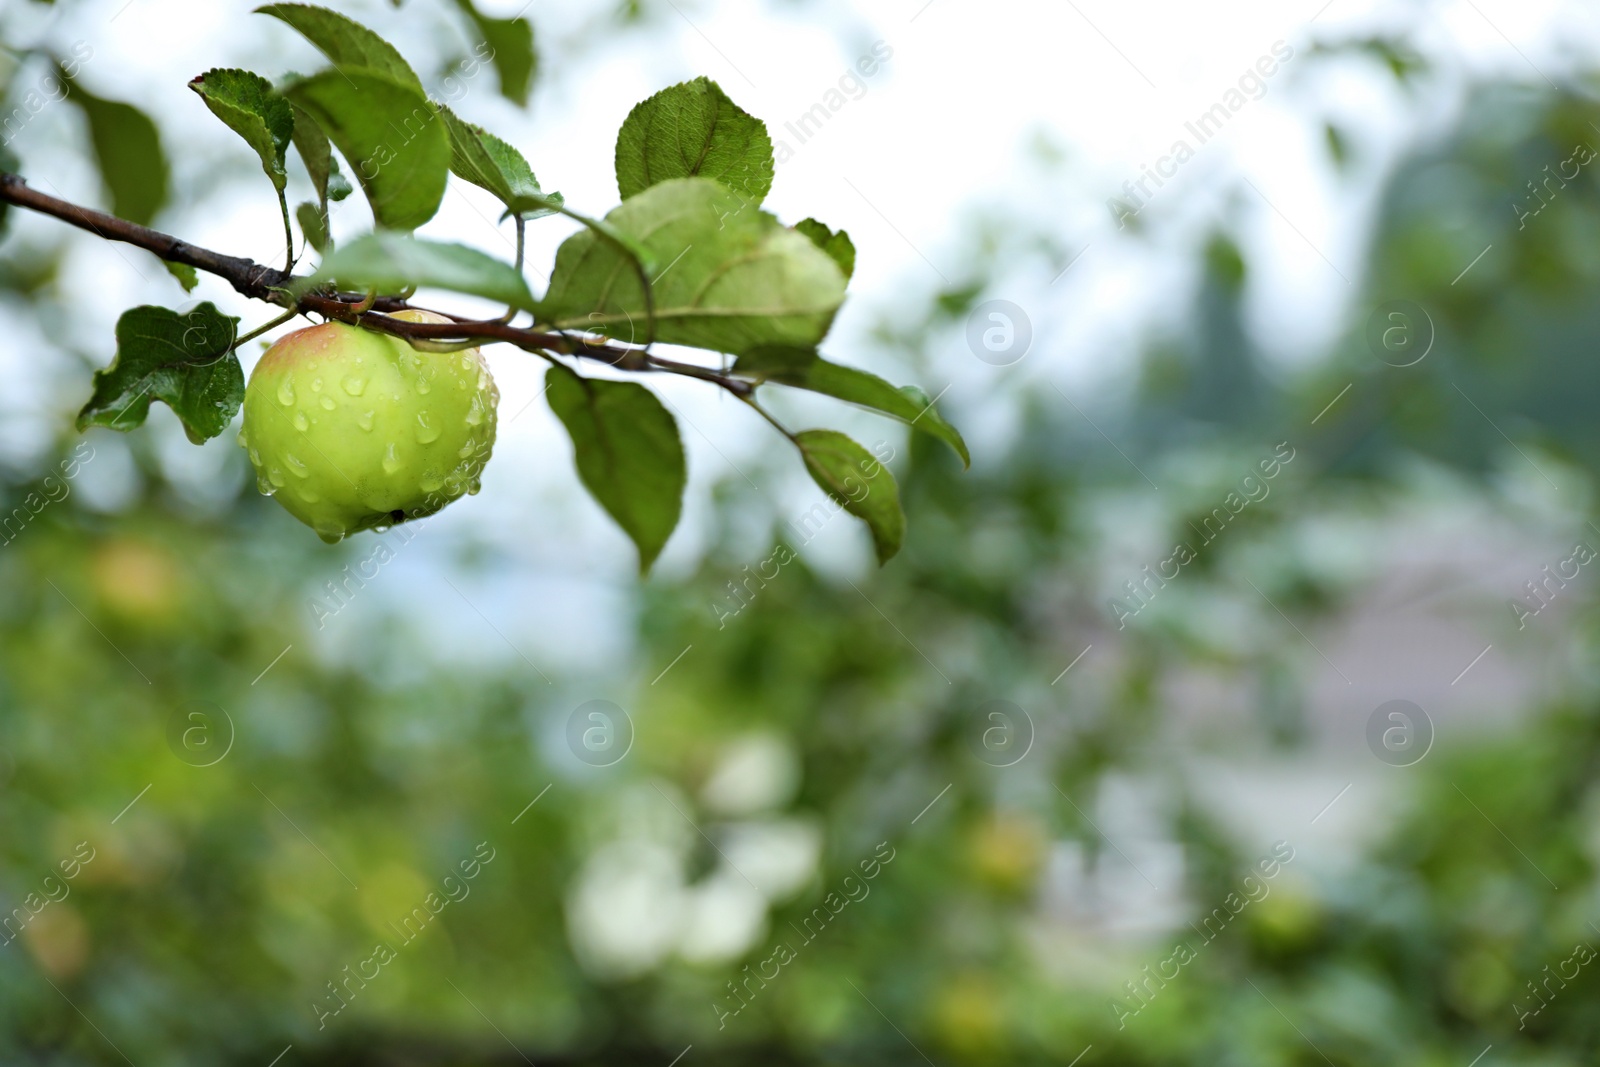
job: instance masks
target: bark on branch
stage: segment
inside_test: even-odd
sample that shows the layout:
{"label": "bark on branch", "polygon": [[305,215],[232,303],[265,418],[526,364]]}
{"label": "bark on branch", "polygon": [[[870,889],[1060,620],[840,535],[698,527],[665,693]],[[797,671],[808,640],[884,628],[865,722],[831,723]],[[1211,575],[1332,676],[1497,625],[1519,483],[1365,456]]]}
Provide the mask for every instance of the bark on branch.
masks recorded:
{"label": "bark on branch", "polygon": [[669,373],[711,382],[744,399],[755,391],[751,383],[700,366],[664,359],[641,348],[509,325],[503,321],[458,319],[448,323],[413,323],[384,314],[410,307],[404,299],[380,296],[365,310],[359,309],[365,299],[359,294],[306,294],[295,300],[289,290],[296,276],[249,259],[225,255],[135,223],[54,197],[29,187],[20,175],[0,171],[0,202],[49,215],[107,240],[133,244],[169,262],[184,264],[226,280],[241,295],[289,309],[362,326],[409,340],[442,342],[472,340],[507,343],[541,355],[561,354],[595,360],[624,371]]}

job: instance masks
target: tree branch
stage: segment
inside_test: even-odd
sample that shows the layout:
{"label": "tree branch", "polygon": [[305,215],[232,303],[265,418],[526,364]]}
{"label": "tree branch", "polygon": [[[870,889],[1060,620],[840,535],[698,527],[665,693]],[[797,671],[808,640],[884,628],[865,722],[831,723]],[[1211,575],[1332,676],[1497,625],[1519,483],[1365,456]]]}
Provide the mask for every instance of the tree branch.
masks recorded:
{"label": "tree branch", "polygon": [[378,297],[367,310],[359,309],[366,299],[361,295],[307,293],[295,300],[288,290],[300,278],[246,258],[234,257],[189,244],[171,235],[45,194],[28,186],[22,176],[0,171],[0,201],[45,214],[106,239],[131,244],[170,262],[184,264],[222,278],[245,297],[379,331],[407,340],[430,341],[477,340],[508,343],[532,353],[565,355],[595,360],[624,371],[668,373],[710,382],[744,399],[754,393],[753,384],[705,367],[660,358],[641,348],[519,327],[495,320],[468,320],[453,316],[449,323],[418,323],[397,319],[386,313],[411,308],[405,299]]}

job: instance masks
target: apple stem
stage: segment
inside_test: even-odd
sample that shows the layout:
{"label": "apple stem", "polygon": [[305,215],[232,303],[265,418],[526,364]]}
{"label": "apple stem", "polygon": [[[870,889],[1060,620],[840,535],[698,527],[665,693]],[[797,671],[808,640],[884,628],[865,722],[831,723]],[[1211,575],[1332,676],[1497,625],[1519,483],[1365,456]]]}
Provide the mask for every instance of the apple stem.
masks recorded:
{"label": "apple stem", "polygon": [[301,313],[297,310],[291,310],[242,336],[236,338],[231,346],[230,351],[238,348],[247,342],[289,321]]}

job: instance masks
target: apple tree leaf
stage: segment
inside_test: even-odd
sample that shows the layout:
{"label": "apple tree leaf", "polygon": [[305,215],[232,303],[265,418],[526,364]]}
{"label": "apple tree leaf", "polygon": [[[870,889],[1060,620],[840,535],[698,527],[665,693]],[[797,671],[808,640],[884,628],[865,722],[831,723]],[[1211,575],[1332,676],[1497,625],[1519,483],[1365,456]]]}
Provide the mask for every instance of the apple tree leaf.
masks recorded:
{"label": "apple tree leaf", "polygon": [[[4,143],[0,143],[0,171],[15,174],[21,171],[21,161]],[[10,206],[9,202],[0,202],[0,236],[5,233],[8,217],[8,211]]]}
{"label": "apple tree leaf", "polygon": [[686,463],[676,421],[656,397],[641,384],[583,378],[564,366],[554,365],[546,374],[546,391],[551,408],[565,426],[573,442],[578,476],[589,492],[634,541],[639,550],[641,573],[648,571],[678,523],[686,477]]}
{"label": "apple tree leaf", "polygon": [[875,374],[823,360],[814,350],[765,345],[743,355],[734,364],[733,373],[760,382],[771,382],[819,393],[862,406],[897,419],[942,441],[955,451],[965,466],[970,466],[970,455],[960,432],[939,414],[925,393],[915,386],[897,388]]}
{"label": "apple tree leaf", "polygon": [[379,232],[361,237],[336,249],[324,260],[314,275],[296,282],[292,289],[298,296],[319,285],[331,283],[344,290],[394,292],[410,286],[425,286],[474,295],[530,311],[536,304],[523,276],[512,266],[477,250],[460,244],[420,240],[403,234]]}
{"label": "apple tree leaf", "polygon": [[371,206],[378,226],[409,231],[427,222],[437,211],[445,190],[452,150],[444,123],[430,102],[417,90],[369,70],[330,70],[288,84],[283,94],[313,118],[351,164]]}
{"label": "apple tree leaf", "polygon": [[813,218],[808,218],[796,224],[793,228],[811,239],[816,245],[830,256],[840,268],[847,280],[853,276],[856,256],[856,250],[847,232],[843,230],[833,231],[824,224]]}
{"label": "apple tree leaf", "polygon": [[337,157],[333,155],[327,135],[312,117],[302,109],[290,105],[294,120],[292,140],[311,178],[324,211],[328,201],[342,200],[352,191],[352,187],[340,170]]}
{"label": "apple tree leaf", "polygon": [[[513,146],[477,126],[464,121],[446,106],[439,109],[450,135],[452,152],[451,170],[466,180],[494,194],[510,209],[519,200],[530,201],[545,197],[560,202],[560,194],[544,194],[527,160]],[[520,214],[528,220],[557,213],[556,208],[527,204]]]}
{"label": "apple tree leaf", "polygon": [[615,169],[621,197],[625,200],[665,180],[698,176],[717,180],[758,206],[770,190],[774,176],[773,147],[764,123],[739,108],[714,81],[701,77],[662,90],[634,107],[619,130],[615,152]]}
{"label": "apple tree leaf", "polygon": [[[668,180],[637,194],[609,213],[603,221],[624,240],[639,246],[649,270],[649,293],[653,296],[654,340],[740,354],[764,344],[815,347],[825,335],[844,297],[845,279],[835,263],[808,238],[788,229],[725,186],[703,177]],[[559,327],[600,332],[621,340],[642,342],[648,338],[646,291],[624,252],[589,229],[567,239],[559,248],[541,315]]]}
{"label": "apple tree leaf", "polygon": [[507,202],[508,212],[518,197],[543,197],[547,202],[547,206],[519,212],[526,220],[560,213],[564,198],[560,192],[543,192],[529,164],[519,151],[498,137],[479,128],[475,128],[485,150],[512,192],[512,197]]}
{"label": "apple tree leaf", "polygon": [[[513,177],[503,172],[486,148],[482,129],[463,120],[447,107],[442,107],[440,112],[450,136],[452,153],[451,170],[466,180],[492,193],[503,202],[509,202],[516,194],[512,187]],[[523,191],[528,195],[538,195],[536,182],[533,189]]]}
{"label": "apple tree leaf", "polygon": [[347,71],[369,70],[383,75],[422,94],[424,90],[419,78],[397,49],[369,28],[339,13],[314,5],[299,3],[272,3],[255,9],[256,13],[271,15],[291,26],[328,57],[335,67]]}
{"label": "apple tree leaf", "polygon": [[525,18],[500,19],[483,15],[471,0],[456,0],[458,6],[474,24],[484,44],[490,49],[488,57],[497,71],[501,95],[521,107],[527,106],[537,62],[532,24]]}
{"label": "apple tree leaf", "polygon": [[814,480],[835,502],[868,524],[880,567],[899,552],[904,537],[905,520],[894,475],[862,446],[844,434],[830,430],[808,430],[795,434],[795,441],[802,453],[805,465]]}
{"label": "apple tree leaf", "polygon": [[98,425],[126,432],[144,423],[152,400],[160,400],[175,410],[190,440],[197,444],[223,433],[242,403],[245,387],[244,373],[233,351],[239,318],[224,315],[207,301],[185,315],[159,306],[138,306],[123,313],[116,326],[117,352],[110,366],[95,373],[91,397],[76,418],[79,431]]}
{"label": "apple tree leaf", "polygon": [[306,201],[296,206],[296,217],[307,240],[320,254],[326,254],[331,246],[324,212],[317,203]]}
{"label": "apple tree leaf", "polygon": [[149,224],[168,198],[168,165],[155,124],[145,113],[131,105],[98,97],[84,89],[80,80],[69,79],[62,69],[61,82],[72,86],[68,97],[83,113],[88,123],[91,142],[102,179],[111,195],[113,214],[140,224]]}
{"label": "apple tree leaf", "polygon": [[213,69],[194,78],[189,84],[212,112],[243,139],[259,155],[263,169],[277,190],[282,193],[287,184],[286,153],[294,133],[295,123],[293,109],[274,89],[267,79],[251,72],[235,69]]}
{"label": "apple tree leaf", "polygon": [[174,279],[176,279],[186,292],[191,292],[198,286],[198,275],[196,269],[188,264],[178,263],[166,260],[162,260],[163,265]]}
{"label": "apple tree leaf", "polygon": [[[375,32],[341,14],[309,4],[279,3],[258,7],[257,12],[272,15],[291,25],[327,56],[339,70],[353,76],[363,70],[381,75],[409,88],[427,101],[420,79],[398,50]],[[450,170],[506,200],[529,191],[519,180],[525,177],[532,185],[531,193],[541,193],[526,162],[507,144],[462,120],[442,104],[428,100],[427,107],[442,118],[450,142]],[[526,21],[483,18],[472,8],[470,13],[478,23],[500,75],[503,92],[509,87],[508,97],[525,104],[532,71],[532,28]],[[526,35],[526,68],[518,56]],[[328,198],[341,199],[330,184]],[[485,152],[483,141],[495,142]]]}

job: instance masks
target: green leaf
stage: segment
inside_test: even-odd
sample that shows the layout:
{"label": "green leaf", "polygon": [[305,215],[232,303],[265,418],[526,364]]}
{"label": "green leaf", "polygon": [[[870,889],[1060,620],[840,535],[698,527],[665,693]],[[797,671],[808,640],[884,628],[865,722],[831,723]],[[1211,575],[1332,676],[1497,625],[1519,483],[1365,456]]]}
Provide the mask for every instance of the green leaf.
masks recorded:
{"label": "green leaf", "polygon": [[644,242],[612,225],[609,221],[588,216],[566,207],[562,194],[557,192],[535,196],[518,196],[508,206],[506,215],[521,214],[526,218],[535,218],[543,214],[559,214],[582,223],[590,233],[621,256],[634,271],[643,285],[654,265],[653,256]]}
{"label": "green leaf", "polygon": [[293,117],[293,140],[316,190],[318,200],[297,205],[296,216],[307,241],[321,254],[326,254],[332,246],[328,210],[329,200],[342,200],[352,191],[348,181],[341,172],[327,136],[313,117],[301,108],[290,105]]}
{"label": "green leaf", "polygon": [[[327,135],[313,117],[302,109],[290,104],[294,120],[292,140],[304,163],[318,195],[319,204],[325,209],[328,201],[341,201],[353,191],[348,179],[341,172],[337,157],[333,155]],[[288,84],[300,79],[297,74],[289,79]]]}
{"label": "green leaf", "polygon": [[[8,173],[20,173],[21,163],[18,157],[4,144],[0,142],[0,171]],[[0,202],[0,235],[5,234],[8,216],[8,210],[10,206],[8,202]]]}
{"label": "green leaf", "polygon": [[625,200],[658,183],[675,178],[702,176],[717,180],[758,206],[771,188],[774,173],[773,148],[764,123],[737,107],[716,83],[703,77],[667,88],[638,104],[623,123],[616,142],[615,169],[621,197]]}
{"label": "green leaf", "polygon": [[879,565],[884,564],[900,550],[905,533],[905,517],[900,503],[897,485],[892,473],[863,447],[844,434],[829,430],[808,430],[795,435],[808,471],[819,486],[847,511],[866,522],[872,537]]}
{"label": "green leaf", "polygon": [[585,379],[560,364],[547,371],[546,390],[551,408],[565,426],[572,439],[579,478],[592,495],[633,540],[639,549],[641,573],[648,571],[678,523],[686,477],[686,461],[675,420],[654,395],[641,384]]}
{"label": "green leaf", "polygon": [[[906,397],[912,407],[916,408],[920,415],[911,419],[909,424],[942,441],[951,447],[962,460],[964,468],[970,468],[970,455],[964,440],[957,429],[937,412],[934,407],[935,402],[921,387],[910,385],[898,387],[897,392]],[[867,405],[894,415],[888,408],[873,404]]]}
{"label": "green leaf", "polygon": [[63,69],[58,71],[62,84],[71,84],[69,99],[79,107],[88,122],[91,141],[101,175],[111,195],[113,214],[140,224],[148,224],[165,203],[168,195],[168,166],[155,124],[140,110],[128,104],[99,98],[85,90],[80,82],[71,80]]}
{"label": "green leaf", "polygon": [[477,127],[473,127],[491,161],[508,187],[511,195],[508,200],[523,196],[545,196],[528,162],[518,150],[501,139]]}
{"label": "green leaf", "polygon": [[762,382],[770,381],[819,393],[862,406],[898,419],[944,442],[956,452],[965,466],[970,466],[970,456],[961,434],[937,412],[925,392],[914,386],[897,388],[875,374],[823,360],[814,350],[765,345],[739,357],[732,372]]}
{"label": "green leaf", "polygon": [[[517,197],[507,208],[506,215],[519,214],[526,218],[538,217],[536,212],[561,214],[583,224],[587,232],[618,257],[623,268],[631,271],[643,301],[642,317],[645,323],[644,336],[638,338],[638,330],[630,319],[629,336],[648,344],[655,340],[654,302],[650,283],[654,261],[650,250],[639,240],[615,227],[608,221],[591,217],[566,207],[560,192],[532,197]],[[536,315],[545,315],[542,304]]]}
{"label": "green leaf", "polygon": [[[255,11],[282,19],[324,53],[354,87],[364,71],[383,77],[413,91],[432,112],[438,107],[430,103],[420,80],[400,52],[372,30],[336,12],[313,5],[282,3],[265,5]],[[340,171],[337,159],[328,150],[328,137],[312,116],[304,116],[297,107],[294,142],[307,166],[322,202],[343,200],[353,189],[348,179]],[[407,142],[417,134],[415,127],[419,114],[413,100],[408,102],[402,119],[396,113],[388,118],[399,118],[396,137]],[[333,139],[358,171],[358,178],[366,189],[368,182],[360,177],[378,162],[364,163],[351,156],[337,134]],[[402,229],[411,227],[380,220],[380,224]],[[397,151],[397,145],[390,144],[389,151]],[[377,106],[389,107],[388,100]]]}
{"label": "green leaf", "polygon": [[320,254],[326,254],[330,246],[329,237],[322,210],[317,204],[309,201],[298,205],[296,209],[296,217],[307,240]]}
{"label": "green leaf", "polygon": [[341,200],[351,192],[350,184],[340,171],[326,134],[313,118],[302,109],[291,105],[293,120],[292,139],[317,192],[319,203],[325,206],[329,200]]}
{"label": "green leaf", "polygon": [[[451,170],[464,179],[494,194],[509,208],[519,200],[530,200],[545,197],[528,162],[514,147],[479,127],[462,120],[447,107],[440,108],[450,136],[452,151]],[[553,207],[531,207],[523,213],[523,218],[536,218],[557,213]],[[552,199],[560,201],[560,194],[549,194]]]}
{"label": "green leaf", "polygon": [[542,197],[552,205],[519,212],[525,219],[534,219],[560,213],[564,200],[560,192],[543,193],[529,163],[516,148],[494,135],[475,127],[486,152],[506,182],[512,194],[507,210],[519,197]]}
{"label": "green leaf", "polygon": [[493,18],[481,14],[470,0],[457,0],[457,5],[474,23],[483,40],[491,50],[489,57],[497,70],[502,96],[524,108],[527,104],[537,62],[533,26],[524,18],[506,19]]}
{"label": "green leaf", "polygon": [[[661,182],[623,203],[603,220],[623,239],[639,245],[649,266],[654,298],[655,340],[739,354],[765,344],[815,347],[825,335],[844,296],[845,280],[835,263],[804,236],[786,228],[721,184],[702,177]],[[541,315],[560,327],[600,332],[629,341],[642,341],[647,334],[645,293],[626,254],[588,230],[571,236],[559,248]]]}
{"label": "green leaf", "polygon": [[464,245],[419,240],[405,235],[390,233],[373,233],[341,246],[326,258],[313,276],[297,281],[292,288],[297,296],[319,285],[333,283],[344,290],[394,292],[409,286],[426,286],[474,295],[530,311],[536,304],[523,276],[512,266]]}
{"label": "green leaf", "polygon": [[512,191],[509,177],[503,173],[489,154],[484,142],[481,129],[463,120],[447,107],[442,107],[440,111],[450,137],[452,154],[451,170],[469,182],[487,190],[506,203],[516,196]]}
{"label": "green leaf", "polygon": [[327,196],[330,201],[342,201],[352,193],[354,189],[349,180],[339,168],[337,158],[330,159],[331,165],[327,185]]}
{"label": "green leaf", "polygon": [[313,118],[301,108],[290,105],[293,124],[291,136],[320,200],[326,200],[330,172],[334,165],[334,160],[327,136]]}
{"label": "green leaf", "polygon": [[294,111],[265,78],[247,71],[234,69],[213,69],[193,79],[189,85],[204,101],[209,109],[257,152],[266,174],[281,194],[287,183],[285,156],[295,128]]}
{"label": "green leaf", "polygon": [[451,154],[450,139],[436,110],[421,92],[369,70],[328,71],[292,83],[283,90],[292,102],[311,115],[354,168],[379,226],[403,230],[416,229],[435,214],[444,194]]}
{"label": "green leaf", "polygon": [[190,440],[197,444],[223,433],[242,403],[245,386],[244,374],[232,350],[240,319],[222,314],[208,301],[185,315],[157,306],[139,306],[122,313],[116,326],[117,353],[111,365],[95,374],[92,396],[76,418],[79,431],[97,425],[127,431],[145,422],[152,399],[165,402],[177,413]]}
{"label": "green leaf", "polygon": [[198,284],[198,275],[195,268],[187,264],[177,263],[166,260],[161,261],[172,277],[176,279],[186,292],[192,292]]}
{"label": "green leaf", "polygon": [[816,245],[830,256],[840,268],[847,280],[852,277],[856,256],[856,250],[850,237],[844,230],[834,231],[814,218],[808,218],[796,224],[793,228],[811,239]]}
{"label": "green leaf", "polygon": [[419,95],[424,95],[423,84],[398,50],[373,31],[341,14],[315,5],[292,3],[275,3],[259,7],[254,11],[278,18],[299,32],[328,57],[334,66],[350,73],[362,70],[374,71],[412,89]]}

